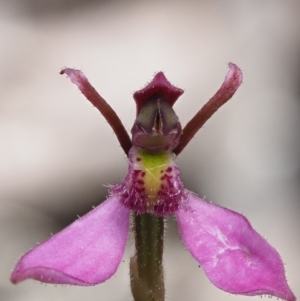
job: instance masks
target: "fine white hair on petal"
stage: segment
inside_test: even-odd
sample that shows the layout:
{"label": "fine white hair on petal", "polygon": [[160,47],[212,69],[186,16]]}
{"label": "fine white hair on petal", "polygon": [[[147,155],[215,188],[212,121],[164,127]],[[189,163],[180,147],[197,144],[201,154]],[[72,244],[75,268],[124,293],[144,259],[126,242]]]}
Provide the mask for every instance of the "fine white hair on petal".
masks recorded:
{"label": "fine white hair on petal", "polygon": [[269,294],[290,301],[296,300],[286,281],[284,267],[281,257],[275,249],[259,234],[253,229],[249,222],[244,216],[237,213],[202,200],[192,193],[191,193],[185,205],[180,207],[175,214],[178,222],[179,232],[186,247],[191,254],[203,268],[207,276],[213,284],[225,291],[236,294],[252,295]]}
{"label": "fine white hair on petal", "polygon": [[37,246],[27,253],[20,259],[11,276],[11,282],[16,283],[31,278],[43,282],[57,284],[68,284],[84,286],[94,285],[105,281],[111,277],[116,271],[121,261],[125,247],[129,230],[129,219],[130,211],[121,203],[117,197],[111,197],[97,207],[78,219],[68,227]]}

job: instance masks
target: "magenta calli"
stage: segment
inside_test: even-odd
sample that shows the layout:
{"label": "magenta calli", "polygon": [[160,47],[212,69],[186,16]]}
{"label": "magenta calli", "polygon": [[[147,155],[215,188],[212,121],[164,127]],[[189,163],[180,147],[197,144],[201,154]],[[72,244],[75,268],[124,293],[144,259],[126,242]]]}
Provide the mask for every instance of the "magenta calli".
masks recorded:
{"label": "magenta calli", "polygon": [[[176,164],[176,157],[184,148],[206,121],[225,103],[232,97],[242,82],[242,72],[235,64],[230,63],[228,73],[222,85],[215,95],[206,103],[183,129],[172,106],[184,91],[170,84],[162,72],[158,72],[150,83],[144,88],[134,93],[137,110],[137,115],[131,131],[132,135],[131,140],[119,117],[91,85],[81,71],[67,68],[60,72],[66,74],[96,108],[101,112],[113,129],[129,161],[127,177],[119,184],[111,185],[108,198],[101,204],[60,232],[35,247],[20,258],[11,276],[11,282],[16,283],[31,278],[45,283],[89,286],[101,283],[109,279],[116,271],[122,259],[130,227],[130,214],[137,221],[144,217],[148,219],[156,218],[162,230],[154,240],[156,249],[161,258],[162,248],[160,241],[163,237],[164,217],[171,214],[175,216],[183,244],[201,267],[211,282],[220,289],[230,293],[251,296],[264,294],[278,297],[288,301],[297,300],[287,283],[283,262],[277,251],[258,233],[254,230],[249,222],[243,215],[201,199],[194,193],[185,189],[180,177],[180,171]],[[132,292],[135,300],[164,300],[164,292],[159,292],[157,299],[154,292],[150,297],[138,297],[144,284],[137,284],[145,271],[147,275],[152,273],[156,274],[147,283],[146,287],[162,283],[163,273],[161,259],[155,260],[157,267],[151,272],[144,270],[141,263],[140,247],[137,242],[137,253],[132,259],[131,264]],[[139,237],[143,222],[133,226],[136,240],[144,242],[144,237]]]}

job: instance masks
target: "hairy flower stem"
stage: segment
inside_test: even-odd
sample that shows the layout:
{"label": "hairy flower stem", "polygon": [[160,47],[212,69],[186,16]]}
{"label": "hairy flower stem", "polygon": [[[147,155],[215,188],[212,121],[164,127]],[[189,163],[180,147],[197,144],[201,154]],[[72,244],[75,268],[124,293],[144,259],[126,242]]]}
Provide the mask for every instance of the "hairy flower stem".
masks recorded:
{"label": "hairy flower stem", "polygon": [[165,290],[164,290],[163,267],[162,262],[164,230],[164,218],[147,213],[143,214],[134,213],[133,219],[134,227],[135,240],[136,254],[131,259],[130,265],[131,285],[132,294],[135,301],[164,301],[164,296]]}

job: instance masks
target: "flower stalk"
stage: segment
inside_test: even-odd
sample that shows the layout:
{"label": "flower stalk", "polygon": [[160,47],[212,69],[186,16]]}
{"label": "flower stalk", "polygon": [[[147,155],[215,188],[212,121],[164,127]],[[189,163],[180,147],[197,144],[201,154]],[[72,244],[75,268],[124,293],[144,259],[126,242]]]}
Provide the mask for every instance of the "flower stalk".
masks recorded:
{"label": "flower stalk", "polygon": [[135,301],[164,301],[164,297],[165,291],[164,287],[163,266],[162,262],[163,252],[164,224],[164,218],[148,213],[143,214],[133,213],[133,227],[135,242],[136,254],[131,258],[130,265],[131,287],[133,297]]}

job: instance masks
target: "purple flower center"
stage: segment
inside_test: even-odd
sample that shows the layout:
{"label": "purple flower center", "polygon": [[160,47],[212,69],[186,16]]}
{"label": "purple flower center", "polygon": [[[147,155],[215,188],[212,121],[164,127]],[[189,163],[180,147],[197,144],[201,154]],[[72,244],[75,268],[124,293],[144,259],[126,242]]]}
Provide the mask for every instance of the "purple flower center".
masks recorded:
{"label": "purple flower center", "polygon": [[129,154],[129,167],[127,176],[123,182],[114,186],[111,191],[111,194],[117,196],[124,205],[133,210],[139,213],[151,213],[163,216],[169,214],[174,213],[183,202],[187,199],[188,193],[184,188],[179,176],[179,170],[176,165],[174,159],[174,154],[169,151],[161,151],[163,152],[153,154],[139,147],[133,147]]}

